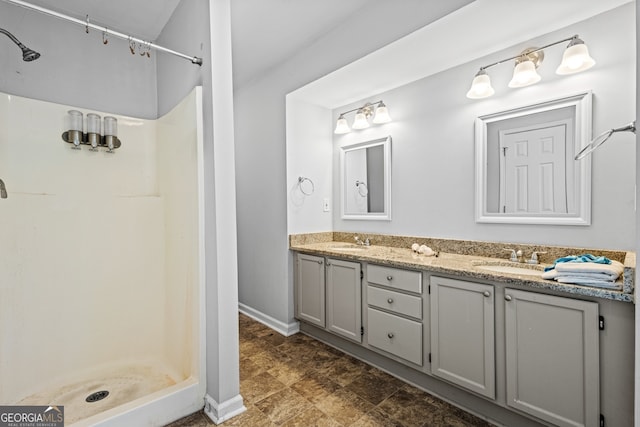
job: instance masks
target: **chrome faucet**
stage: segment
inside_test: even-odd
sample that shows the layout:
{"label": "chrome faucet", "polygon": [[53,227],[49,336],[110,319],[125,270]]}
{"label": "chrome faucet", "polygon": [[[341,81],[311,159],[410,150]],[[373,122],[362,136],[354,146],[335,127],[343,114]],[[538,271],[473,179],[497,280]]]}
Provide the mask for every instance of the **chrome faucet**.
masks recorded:
{"label": "chrome faucet", "polygon": [[538,251],[534,251],[533,253],[532,251],[531,259],[524,261],[528,264],[537,264],[539,263],[538,254],[544,254],[547,252]]}
{"label": "chrome faucet", "polygon": [[354,240],[356,241],[356,244],[366,246],[370,246],[370,241],[368,237],[363,241],[357,236],[354,236]]}
{"label": "chrome faucet", "polygon": [[0,198],[6,199],[8,196],[7,192],[6,187],[1,178],[0,181]]}
{"label": "chrome faucet", "polygon": [[508,259],[512,262],[518,262],[516,263],[522,262],[522,260],[523,254],[521,250],[517,250],[517,251],[513,249],[509,249],[505,248],[504,250],[506,251],[510,251],[511,252],[510,259]]}

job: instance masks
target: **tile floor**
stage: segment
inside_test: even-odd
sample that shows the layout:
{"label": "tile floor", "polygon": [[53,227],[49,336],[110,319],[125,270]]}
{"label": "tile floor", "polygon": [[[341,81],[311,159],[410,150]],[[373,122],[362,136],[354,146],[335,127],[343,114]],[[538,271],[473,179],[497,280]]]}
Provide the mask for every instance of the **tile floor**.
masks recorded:
{"label": "tile floor", "polygon": [[[221,424],[222,426],[263,427],[281,426],[320,427],[371,427],[375,426],[392,427],[429,427],[433,426],[462,427],[478,426],[487,427],[492,425],[358,360],[303,334],[285,337],[246,316],[240,314],[240,388],[247,411]],[[215,425],[203,412],[198,412],[171,424],[166,427],[201,427]]]}

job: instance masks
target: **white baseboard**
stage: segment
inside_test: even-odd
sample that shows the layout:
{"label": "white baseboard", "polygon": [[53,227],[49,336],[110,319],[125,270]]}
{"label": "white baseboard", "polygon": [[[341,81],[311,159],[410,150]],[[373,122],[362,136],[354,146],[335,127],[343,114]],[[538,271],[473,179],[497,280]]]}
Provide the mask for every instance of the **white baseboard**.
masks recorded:
{"label": "white baseboard", "polygon": [[205,401],[204,413],[217,425],[238,415],[246,411],[246,408],[243,403],[243,399],[240,394],[221,403],[216,402],[212,397],[207,394],[204,399]]}
{"label": "white baseboard", "polygon": [[280,321],[248,306],[239,302],[239,311],[244,314],[274,330],[284,336],[290,336],[299,332],[299,323],[295,321],[289,324]]}

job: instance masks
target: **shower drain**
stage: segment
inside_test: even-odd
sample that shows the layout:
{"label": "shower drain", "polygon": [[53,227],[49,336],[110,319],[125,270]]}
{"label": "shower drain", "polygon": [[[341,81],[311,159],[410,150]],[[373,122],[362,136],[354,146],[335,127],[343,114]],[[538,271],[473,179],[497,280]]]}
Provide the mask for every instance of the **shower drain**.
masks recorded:
{"label": "shower drain", "polygon": [[85,401],[90,403],[99,401],[105,398],[109,395],[109,391],[105,390],[95,392],[86,397]]}

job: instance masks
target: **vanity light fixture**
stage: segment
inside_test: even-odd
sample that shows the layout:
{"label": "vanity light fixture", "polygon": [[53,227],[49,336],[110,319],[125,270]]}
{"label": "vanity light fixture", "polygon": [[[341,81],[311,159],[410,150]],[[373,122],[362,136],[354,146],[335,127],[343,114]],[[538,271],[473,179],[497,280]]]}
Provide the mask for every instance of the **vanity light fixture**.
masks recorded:
{"label": "vanity light fixture", "polygon": [[382,100],[371,103],[368,102],[361,107],[344,112],[339,115],[334,132],[336,134],[342,134],[349,133],[351,130],[345,117],[345,115],[352,112],[356,112],[352,126],[353,129],[362,129],[370,127],[369,119],[373,116],[372,122],[376,124],[382,124],[392,121],[386,106]]}
{"label": "vanity light fixture", "polygon": [[495,92],[491,85],[490,78],[486,71],[489,68],[508,61],[515,60],[515,66],[513,76],[508,86],[512,88],[524,87],[538,82],[542,79],[536,70],[544,58],[544,49],[562,43],[570,41],[564,52],[561,63],[556,70],[556,74],[563,75],[577,73],[591,68],[596,63],[589,54],[587,47],[577,34],[572,37],[548,44],[540,48],[527,48],[518,55],[504,59],[482,67],[474,77],[471,87],[465,96],[472,99],[479,99],[491,96]]}

